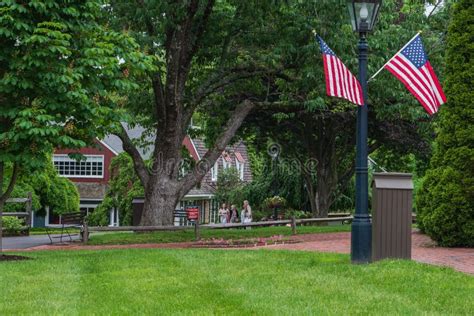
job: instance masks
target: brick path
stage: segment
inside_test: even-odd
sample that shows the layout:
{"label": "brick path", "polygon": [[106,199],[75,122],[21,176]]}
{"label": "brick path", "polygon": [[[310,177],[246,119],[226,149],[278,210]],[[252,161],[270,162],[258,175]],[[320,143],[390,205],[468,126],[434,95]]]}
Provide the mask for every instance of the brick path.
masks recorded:
{"label": "brick path", "polygon": [[[433,241],[429,237],[418,232],[412,232],[412,259],[420,262],[442,266],[448,266],[462,272],[474,275],[474,248],[449,248],[437,247]],[[308,235],[300,235],[296,237],[303,242],[294,244],[272,245],[258,248],[271,249],[282,249],[293,250],[314,251],[344,253],[350,253],[350,233],[345,232],[341,233],[316,234]]]}

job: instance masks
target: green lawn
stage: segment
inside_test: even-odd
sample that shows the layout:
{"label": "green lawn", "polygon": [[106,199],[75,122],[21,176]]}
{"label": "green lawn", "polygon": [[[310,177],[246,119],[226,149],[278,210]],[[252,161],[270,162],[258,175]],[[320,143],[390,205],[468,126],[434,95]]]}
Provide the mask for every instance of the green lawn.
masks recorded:
{"label": "green lawn", "polygon": [[[93,245],[116,244],[149,243],[161,243],[178,242],[193,241],[195,238],[194,230],[190,229],[191,230],[164,232],[136,233],[128,233],[130,232],[120,233],[92,234],[88,244]],[[201,229],[201,235],[202,239],[220,238],[227,239],[241,239],[246,238],[269,237],[276,235],[283,235],[287,236],[291,234],[290,227],[274,226],[276,227],[253,228],[248,230],[242,229],[224,229],[220,230],[214,229]],[[351,225],[332,225],[330,226],[298,226],[297,231],[299,234],[350,231]]]}
{"label": "green lawn", "polygon": [[350,265],[348,255],[314,253],[310,252],[255,250],[187,250],[127,249],[129,250],[27,252],[34,260],[0,263],[0,310],[2,315],[20,314],[61,315],[111,315],[172,314],[203,315],[216,314],[256,315],[380,314],[393,315],[445,314],[468,315],[474,311],[474,277],[445,268],[430,266],[408,261],[385,261],[369,265],[359,266]]}
{"label": "green lawn", "polygon": [[[36,227],[34,228],[30,228],[30,235],[47,235],[46,228],[40,228]],[[61,232],[61,228],[49,228],[49,232],[55,234],[60,234]],[[81,229],[77,228],[68,228],[68,231],[71,233],[79,233]],[[66,234],[66,232],[63,233]]]}

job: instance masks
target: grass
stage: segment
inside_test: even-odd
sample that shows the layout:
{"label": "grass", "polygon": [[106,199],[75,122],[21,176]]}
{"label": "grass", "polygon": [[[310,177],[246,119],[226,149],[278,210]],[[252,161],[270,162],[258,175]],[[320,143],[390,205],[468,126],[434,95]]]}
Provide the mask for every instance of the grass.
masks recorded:
{"label": "grass", "polygon": [[[92,234],[88,244],[93,245],[122,244],[157,243],[182,242],[194,241],[195,237],[194,230],[190,230],[166,232],[132,233],[127,232],[123,233]],[[276,235],[290,235],[291,231],[290,227],[280,226],[271,227],[253,228],[248,230],[242,229],[227,229],[223,230],[211,229],[201,229],[201,239],[221,238],[227,240],[234,239],[252,238],[263,237],[270,237]],[[351,225],[332,225],[328,226],[298,226],[297,230],[298,234],[337,232],[343,232],[350,231]]]}
{"label": "grass", "polygon": [[[45,235],[47,234],[46,229],[47,228],[35,227],[34,228],[30,228],[30,235]],[[50,233],[57,234],[61,233],[61,228],[49,228]],[[68,231],[71,233],[79,233],[81,229],[72,227],[73,228],[68,228]],[[65,230],[64,233],[65,234],[66,234]]]}
{"label": "grass", "polygon": [[310,252],[257,250],[127,249],[125,250],[28,252],[33,260],[0,263],[0,309],[3,315],[21,314],[50,315],[132,315],[169,314],[202,315],[216,314],[251,315],[385,314],[394,315],[444,314],[469,315],[474,311],[474,277],[449,269],[425,265],[410,261],[384,261],[368,265],[350,265],[348,255],[314,253]]}

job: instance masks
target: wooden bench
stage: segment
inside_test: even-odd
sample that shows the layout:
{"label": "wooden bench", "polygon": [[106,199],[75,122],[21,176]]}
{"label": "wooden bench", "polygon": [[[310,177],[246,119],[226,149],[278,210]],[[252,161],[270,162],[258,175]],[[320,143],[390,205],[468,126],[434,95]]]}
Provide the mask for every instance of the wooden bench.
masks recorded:
{"label": "wooden bench", "polygon": [[[83,234],[85,233],[84,230],[85,223],[86,211],[81,211],[77,212],[66,213],[61,216],[61,232],[60,236],[51,236],[53,232],[46,227],[46,231],[51,242],[52,245],[53,241],[53,238],[59,238],[61,243],[64,236],[68,236],[71,242],[72,240],[72,236],[77,236],[80,234],[70,234],[67,228],[80,228],[81,232],[80,233],[82,241],[84,238]],[[48,227],[51,228],[51,226]]]}

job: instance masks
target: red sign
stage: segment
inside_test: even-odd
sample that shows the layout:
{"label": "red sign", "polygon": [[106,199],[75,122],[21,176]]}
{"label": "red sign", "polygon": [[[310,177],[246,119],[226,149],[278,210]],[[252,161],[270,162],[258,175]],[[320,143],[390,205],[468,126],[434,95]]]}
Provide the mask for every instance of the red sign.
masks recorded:
{"label": "red sign", "polygon": [[199,218],[199,207],[195,206],[188,206],[190,207],[186,207],[187,219],[190,220],[198,220]]}

